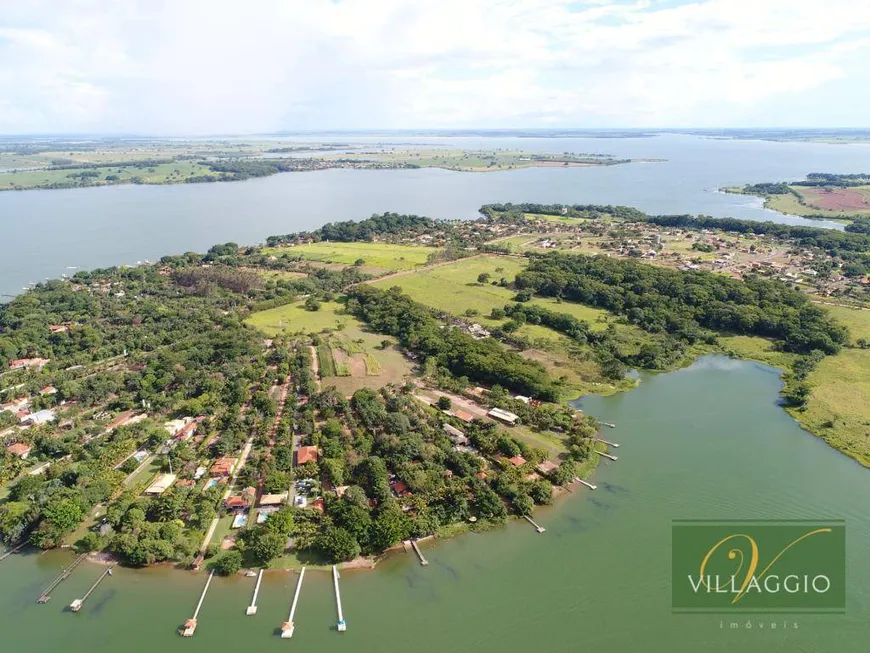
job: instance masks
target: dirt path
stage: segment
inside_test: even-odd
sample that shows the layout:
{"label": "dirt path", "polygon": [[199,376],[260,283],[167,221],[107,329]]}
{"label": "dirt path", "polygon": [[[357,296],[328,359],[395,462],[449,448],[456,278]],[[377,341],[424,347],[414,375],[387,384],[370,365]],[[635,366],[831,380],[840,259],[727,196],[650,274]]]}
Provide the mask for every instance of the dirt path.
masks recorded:
{"label": "dirt path", "polygon": [[315,382],[318,392],[320,392],[321,388],[320,372],[319,367],[319,363],[316,346],[310,345],[309,347],[311,355],[312,361],[312,368]]}

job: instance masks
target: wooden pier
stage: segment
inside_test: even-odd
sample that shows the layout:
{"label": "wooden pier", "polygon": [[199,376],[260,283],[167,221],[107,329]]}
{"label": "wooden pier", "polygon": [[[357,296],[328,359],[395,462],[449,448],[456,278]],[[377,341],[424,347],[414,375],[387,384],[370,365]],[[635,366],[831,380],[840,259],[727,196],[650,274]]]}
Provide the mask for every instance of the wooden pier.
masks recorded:
{"label": "wooden pier", "polygon": [[251,603],[246,610],[246,616],[254,616],[257,612],[257,607],[256,603],[264,571],[263,569],[260,569],[256,583]]}
{"label": "wooden pier", "polygon": [[536,531],[540,534],[544,533],[546,530],[545,528],[539,525],[531,519],[532,518],[524,514],[524,518],[535,527]]}
{"label": "wooden pier", "polygon": [[28,541],[25,541],[6,552],[0,555],[0,562],[1,562],[10,556],[16,553],[27,545]]}
{"label": "wooden pier", "polygon": [[600,438],[596,438],[596,441],[600,442],[615,448],[619,448],[621,446],[617,443],[605,440]]}
{"label": "wooden pier", "polygon": [[597,489],[597,485],[591,483],[583,479],[578,477],[576,481],[582,484],[591,490],[595,490]]}
{"label": "wooden pier", "polygon": [[198,603],[192,618],[187,620],[185,623],[181,633],[185,637],[192,637],[197,627],[197,619],[211,582],[215,573],[213,569],[209,575],[204,587]]}
{"label": "wooden pier", "polygon": [[340,632],[345,632],[347,629],[347,625],[343,615],[339,586],[339,574],[336,566],[334,564],[332,568],[333,574],[334,586],[336,598],[338,618],[337,629]]}
{"label": "wooden pier", "polygon": [[422,566],[427,566],[428,562],[420,550],[416,541],[414,540],[410,540],[411,545],[413,549],[419,558]]}
{"label": "wooden pier", "polygon": [[36,603],[43,604],[48,603],[51,597],[50,594],[54,589],[70,576],[72,572],[87,556],[87,554],[81,554],[71,563],[69,567],[64,569],[60,575],[52,581],[52,582],[41,594]]}
{"label": "wooden pier", "polygon": [[281,634],[281,638],[287,639],[292,638],[295,629],[294,618],[295,612],[300,594],[305,572],[305,567],[302,567],[298,580],[288,620],[282,623],[280,628]]}
{"label": "wooden pier", "polygon": [[76,599],[71,603],[69,607],[71,611],[76,612],[80,611],[86,601],[106,577],[112,575],[112,570],[115,565],[110,565],[97,579],[81,599]]}
{"label": "wooden pier", "polygon": [[613,455],[606,452],[598,451],[595,452],[599,454],[599,455],[607,458],[611,460],[612,461],[617,461],[618,457]]}

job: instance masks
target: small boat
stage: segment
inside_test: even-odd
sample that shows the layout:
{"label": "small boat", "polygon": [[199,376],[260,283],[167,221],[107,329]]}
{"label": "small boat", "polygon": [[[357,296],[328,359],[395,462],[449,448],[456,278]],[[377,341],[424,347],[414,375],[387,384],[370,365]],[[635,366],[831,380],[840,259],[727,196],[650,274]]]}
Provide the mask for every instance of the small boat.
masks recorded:
{"label": "small boat", "polygon": [[603,422],[602,424],[607,427],[611,428],[615,428],[615,424],[611,423]]}
{"label": "small boat", "polygon": [[109,576],[113,576],[113,572],[112,568],[109,568],[107,572],[107,573]]}
{"label": "small boat", "polygon": [[245,574],[246,577],[256,577],[258,573],[252,570],[248,570]]}

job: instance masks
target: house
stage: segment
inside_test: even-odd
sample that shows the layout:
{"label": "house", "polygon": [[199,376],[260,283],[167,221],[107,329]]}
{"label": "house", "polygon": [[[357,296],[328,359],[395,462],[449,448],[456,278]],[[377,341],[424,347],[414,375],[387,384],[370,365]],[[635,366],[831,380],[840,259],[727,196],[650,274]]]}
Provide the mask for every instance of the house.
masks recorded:
{"label": "house", "polygon": [[558,465],[551,461],[547,460],[542,462],[536,466],[536,470],[543,475],[549,475],[553,473],[558,470]]}
{"label": "house", "polygon": [[49,361],[49,359],[39,358],[31,358],[29,359],[20,359],[12,360],[9,364],[11,370],[15,370],[32,368],[36,368],[40,369],[46,365]]}
{"label": "house", "polygon": [[236,462],[236,458],[226,457],[222,457],[215,461],[210,470],[212,476],[223,477],[228,477],[234,470]]}
{"label": "house", "polygon": [[311,507],[317,510],[322,513],[324,512],[325,508],[323,499],[319,498],[312,501]]}
{"label": "house", "polygon": [[406,496],[410,496],[407,484],[400,480],[397,480],[390,483],[390,487],[395,494],[400,497]]}
{"label": "house", "polygon": [[224,502],[225,507],[230,510],[247,508],[248,502],[243,496],[234,495],[226,498]]}
{"label": "house", "polygon": [[510,463],[516,467],[520,467],[528,462],[521,456],[517,455],[512,457],[508,459]]}
{"label": "house", "polygon": [[492,418],[501,421],[509,425],[515,425],[519,420],[519,416],[511,412],[498,408],[493,408],[486,414]]}
{"label": "house", "polygon": [[449,424],[443,424],[443,429],[447,434],[448,436],[455,444],[462,445],[468,444],[469,440],[464,434],[463,432]]}
{"label": "house", "polygon": [[198,468],[197,466],[194,476],[194,480],[199,480],[206,474],[207,470],[204,466],[200,466]]}
{"label": "house", "polygon": [[166,473],[161,475],[143,492],[146,494],[155,496],[160,495],[173,485],[177,477],[176,474]]}
{"label": "house", "polygon": [[120,414],[106,426],[106,431],[107,433],[112,431],[119,427],[140,421],[146,418],[148,414],[142,414],[138,416],[134,417],[135,411],[129,410]]}
{"label": "house", "polygon": [[262,495],[259,502],[259,506],[280,506],[285,504],[288,497],[288,492],[277,494],[266,494]]}
{"label": "house", "polygon": [[164,427],[171,437],[175,437],[194,420],[191,416],[178,419],[172,420],[164,423]]}
{"label": "house", "polygon": [[44,396],[47,395],[53,395],[57,393],[57,389],[53,386],[47,385],[40,390],[39,394]]}
{"label": "house", "polygon": [[51,334],[55,334],[65,332],[68,330],[69,326],[65,324],[61,324],[59,325],[49,325],[49,330]]}
{"label": "house", "polygon": [[474,418],[472,414],[466,411],[460,409],[456,409],[447,413],[463,421],[468,423],[472,422]]}
{"label": "house", "polygon": [[514,397],[516,398],[515,399],[524,403],[524,404],[528,404],[531,402],[531,398],[526,396],[518,395]]}
{"label": "house", "polygon": [[27,458],[33,447],[22,443],[15,443],[7,447],[7,451],[12,455],[16,456],[22,459],[22,460]]}
{"label": "house", "polygon": [[311,461],[317,461],[318,455],[317,447],[313,446],[302,446],[297,449],[297,465],[303,465]]}
{"label": "house", "polygon": [[55,421],[56,417],[55,412],[50,409],[45,409],[25,416],[21,421],[26,424],[38,426]]}

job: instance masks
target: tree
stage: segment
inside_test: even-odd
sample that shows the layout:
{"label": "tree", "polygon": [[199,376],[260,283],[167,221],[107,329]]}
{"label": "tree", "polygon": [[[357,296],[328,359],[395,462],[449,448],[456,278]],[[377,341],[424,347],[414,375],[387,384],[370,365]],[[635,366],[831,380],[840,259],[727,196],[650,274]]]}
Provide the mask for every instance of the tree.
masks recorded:
{"label": "tree", "polygon": [[97,533],[93,531],[89,531],[75,543],[76,550],[82,553],[86,553],[100,549],[102,545],[101,539]]}
{"label": "tree", "polygon": [[209,562],[208,568],[213,570],[220,575],[229,576],[238,572],[242,568],[243,560],[241,552],[235,549],[232,549],[224,552],[214,559]]}
{"label": "tree", "polygon": [[452,401],[450,397],[446,396],[439,396],[437,403],[438,408],[442,410],[450,410],[452,406]]}
{"label": "tree", "polygon": [[350,560],[359,555],[360,551],[360,546],[356,539],[346,530],[342,528],[334,527],[326,530],[316,541],[316,546],[330,562],[338,562]]}
{"label": "tree", "polygon": [[304,305],[305,310],[314,312],[320,310],[321,305],[313,295],[309,295],[309,297],[305,300]]}
{"label": "tree", "polygon": [[484,273],[479,274],[477,278],[477,282],[482,284],[486,284],[489,280],[491,276],[489,273],[484,272]]}
{"label": "tree", "polygon": [[257,532],[251,545],[250,550],[255,559],[264,564],[284,553],[287,539],[287,536],[280,533],[261,528]]}

